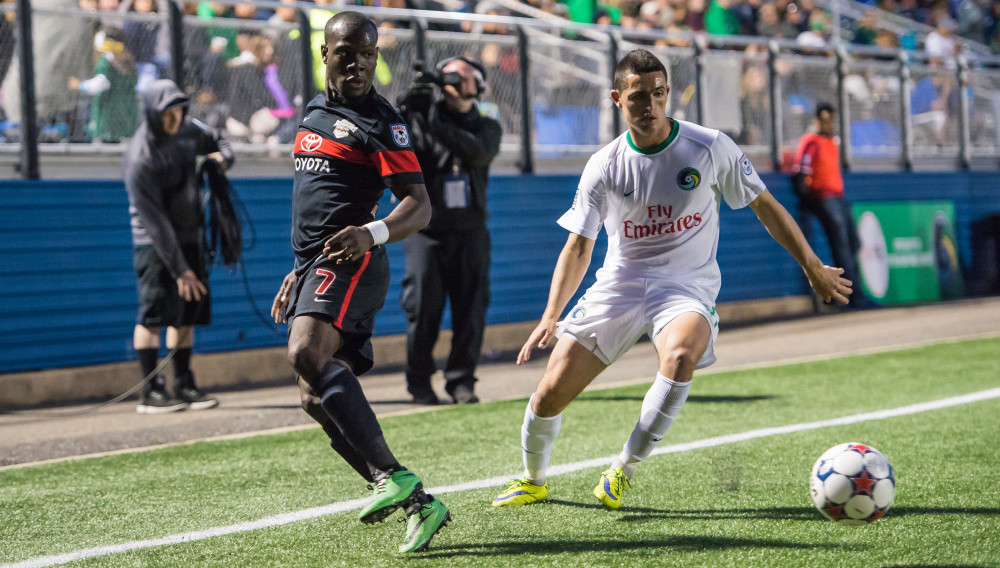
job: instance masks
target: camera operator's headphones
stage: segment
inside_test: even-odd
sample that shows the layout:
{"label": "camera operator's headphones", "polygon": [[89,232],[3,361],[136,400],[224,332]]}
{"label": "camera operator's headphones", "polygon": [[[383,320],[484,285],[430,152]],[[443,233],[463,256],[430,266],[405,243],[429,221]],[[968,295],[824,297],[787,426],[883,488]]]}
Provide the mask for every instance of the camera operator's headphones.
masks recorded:
{"label": "camera operator's headphones", "polygon": [[487,84],[486,81],[487,74],[483,64],[475,60],[462,56],[456,56],[447,58],[437,63],[435,67],[435,73],[440,77],[445,67],[450,64],[456,61],[462,61],[473,67],[478,73],[476,77],[476,96],[479,97],[485,92]]}

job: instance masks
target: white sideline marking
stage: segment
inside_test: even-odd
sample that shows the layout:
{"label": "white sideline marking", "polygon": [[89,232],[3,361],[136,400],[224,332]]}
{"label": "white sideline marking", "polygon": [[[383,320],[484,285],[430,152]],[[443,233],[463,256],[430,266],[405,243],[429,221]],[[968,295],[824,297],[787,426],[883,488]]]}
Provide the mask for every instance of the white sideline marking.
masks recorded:
{"label": "white sideline marking", "polygon": [[[356,499],[300,511],[288,513],[233,525],[177,534],[159,538],[79,550],[62,554],[34,558],[19,562],[0,566],[0,568],[40,568],[64,564],[75,561],[136,550],[196,541],[209,538],[283,525],[361,508],[367,503],[368,499]],[[969,394],[895,408],[825,420],[748,431],[663,447],[653,451],[651,455],[662,455],[712,447],[760,438],[914,414],[992,399],[1000,397],[1000,387]],[[430,494],[442,494],[501,486],[517,474],[427,489]],[[548,475],[559,475],[595,467],[603,467],[616,456],[609,456],[550,467]]]}

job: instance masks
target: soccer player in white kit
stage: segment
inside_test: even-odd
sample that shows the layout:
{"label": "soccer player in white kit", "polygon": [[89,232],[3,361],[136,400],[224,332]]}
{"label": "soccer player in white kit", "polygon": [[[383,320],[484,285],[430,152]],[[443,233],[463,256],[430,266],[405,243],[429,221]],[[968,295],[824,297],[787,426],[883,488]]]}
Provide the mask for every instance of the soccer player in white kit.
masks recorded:
{"label": "soccer player in white kit", "polygon": [[[593,155],[585,168],[571,208],[557,222],[571,232],[557,262],[545,311],[517,357],[518,365],[529,359],[533,348],[545,348],[558,336],[543,376],[527,406],[522,428],[523,478],[513,480],[493,502],[493,506],[520,506],[547,498],[546,472],[552,447],[559,432],[561,413],[596,376],[648,333],[658,353],[658,373],[642,404],[640,417],[622,452],[602,475],[593,495],[608,508],[616,509],[638,466],[661,440],[687,398],[694,370],[713,364],[718,325],[715,304],[722,280],[716,258],[719,233],[718,211],[722,201],[735,210],[748,205],[771,234],[800,264],[814,290],[825,299],[846,303],[853,284],[841,276],[843,269],[822,265],[792,218],[767,190],[745,155],[729,137],[718,131],[665,116],[669,90],[666,67],[650,52],[639,48],[627,54],[616,67],[611,98],[627,119],[628,131]],[[596,280],[563,322],[557,320],[581,283],[589,265],[594,244],[602,225],[608,233],[608,252]]]}

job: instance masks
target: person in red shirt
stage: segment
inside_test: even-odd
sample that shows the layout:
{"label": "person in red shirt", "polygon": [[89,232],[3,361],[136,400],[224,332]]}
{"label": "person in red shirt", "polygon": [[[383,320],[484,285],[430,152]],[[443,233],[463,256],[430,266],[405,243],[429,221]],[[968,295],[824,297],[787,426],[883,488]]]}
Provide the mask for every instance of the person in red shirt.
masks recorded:
{"label": "person in red shirt", "polygon": [[843,276],[855,284],[853,293],[849,299],[848,308],[860,309],[876,307],[874,303],[864,295],[860,282],[857,259],[859,241],[850,205],[845,198],[838,143],[834,135],[835,109],[831,103],[822,102],[817,104],[815,117],[816,133],[806,133],[801,139],[796,152],[793,170],[793,186],[799,198],[800,226],[808,240],[812,241],[811,229],[813,217],[819,221],[827,238],[834,264],[844,269]]}

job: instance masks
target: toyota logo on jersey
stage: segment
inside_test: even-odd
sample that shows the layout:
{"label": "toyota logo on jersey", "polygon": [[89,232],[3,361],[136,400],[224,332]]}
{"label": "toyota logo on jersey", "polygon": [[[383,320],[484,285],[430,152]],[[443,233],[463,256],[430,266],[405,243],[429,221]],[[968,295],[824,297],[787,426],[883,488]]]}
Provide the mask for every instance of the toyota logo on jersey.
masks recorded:
{"label": "toyota logo on jersey", "polygon": [[319,149],[323,141],[322,137],[317,134],[314,133],[306,135],[301,141],[300,148],[302,152],[313,152],[318,149]]}

